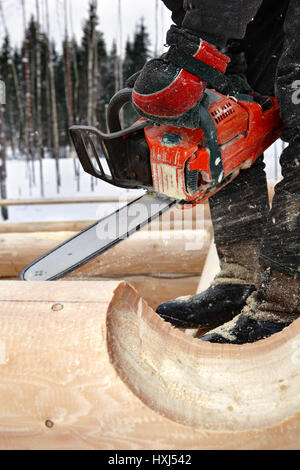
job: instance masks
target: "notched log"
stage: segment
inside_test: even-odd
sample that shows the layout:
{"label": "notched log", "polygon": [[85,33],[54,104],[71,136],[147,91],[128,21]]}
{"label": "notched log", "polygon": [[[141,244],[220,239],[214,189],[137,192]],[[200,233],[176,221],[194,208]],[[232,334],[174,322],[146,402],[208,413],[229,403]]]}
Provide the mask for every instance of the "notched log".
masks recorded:
{"label": "notched log", "polygon": [[161,319],[138,294],[131,286],[123,282],[117,288],[108,309],[107,320],[107,344],[110,360],[121,379],[142,402],[156,412],[178,423],[198,429],[213,431],[243,431],[271,429],[279,425],[291,423],[299,429],[300,423],[300,370],[300,319],[281,332],[254,344],[238,345],[211,344],[188,336]]}

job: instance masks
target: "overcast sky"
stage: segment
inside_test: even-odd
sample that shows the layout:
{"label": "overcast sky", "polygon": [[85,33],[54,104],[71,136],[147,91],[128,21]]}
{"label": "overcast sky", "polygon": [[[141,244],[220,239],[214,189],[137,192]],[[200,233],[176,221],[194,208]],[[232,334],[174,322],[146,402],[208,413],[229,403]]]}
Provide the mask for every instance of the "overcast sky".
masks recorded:
{"label": "overcast sky", "polygon": [[[121,0],[122,9],[123,41],[123,46],[128,37],[132,37],[136,25],[143,16],[148,30],[150,34],[152,51],[154,50],[156,41],[155,27],[156,21],[155,8],[156,0]],[[120,40],[118,21],[118,0],[98,0],[98,12],[100,20],[99,28],[103,31],[108,48],[109,49],[114,38]],[[22,19],[21,0],[2,0],[7,26],[12,39],[13,44],[19,44],[22,37]],[[64,0],[48,0],[49,4],[51,25],[51,36],[59,42],[60,44],[64,34]],[[79,39],[81,36],[81,27],[83,20],[87,18],[89,0],[66,0],[73,3],[73,18],[69,13],[68,21],[70,30],[72,23],[74,32]],[[167,30],[171,23],[171,12],[164,6],[162,1],[158,0],[158,44],[161,49],[165,41],[165,35]],[[35,10],[36,0],[25,0],[26,8],[26,17],[29,19],[31,13],[35,14]],[[42,21],[44,16],[43,11],[44,0],[40,0]],[[3,39],[3,28],[1,20],[0,23],[0,39]]]}

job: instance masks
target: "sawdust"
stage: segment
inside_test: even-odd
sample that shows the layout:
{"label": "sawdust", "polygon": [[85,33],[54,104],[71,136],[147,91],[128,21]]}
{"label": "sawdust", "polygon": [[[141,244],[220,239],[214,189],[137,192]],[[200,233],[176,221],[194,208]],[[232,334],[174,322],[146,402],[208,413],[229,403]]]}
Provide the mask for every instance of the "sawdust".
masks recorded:
{"label": "sawdust", "polygon": [[[290,314],[282,311],[285,309],[278,304],[265,301],[258,301],[256,290],[248,297],[247,302],[241,313],[230,321],[208,332],[210,334],[217,334],[230,341],[235,341],[236,337],[234,331],[238,319],[242,315],[257,321],[277,323],[291,323],[300,315],[297,313]],[[201,337],[198,334],[197,337]]]}
{"label": "sawdust", "polygon": [[[233,333],[232,330],[234,329],[237,316],[234,319],[214,329],[209,331],[208,334],[217,334],[221,336],[229,341],[235,341],[236,337]],[[196,336],[200,338],[202,337],[200,336]]]}
{"label": "sawdust", "polygon": [[255,284],[257,265],[258,267],[259,250],[262,240],[260,239],[253,239],[230,244],[218,244],[218,251],[221,269],[213,281],[212,285],[216,285],[225,283],[246,284]]}
{"label": "sawdust", "polygon": [[189,300],[193,297],[192,295],[188,295],[186,296],[181,296],[175,299],[175,301],[181,302],[185,302]]}

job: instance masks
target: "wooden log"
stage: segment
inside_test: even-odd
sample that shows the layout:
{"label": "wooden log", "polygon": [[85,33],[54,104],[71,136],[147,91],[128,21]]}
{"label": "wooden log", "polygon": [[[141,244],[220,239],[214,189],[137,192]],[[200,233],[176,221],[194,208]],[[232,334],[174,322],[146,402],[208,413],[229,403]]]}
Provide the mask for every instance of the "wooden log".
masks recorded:
{"label": "wooden log", "polygon": [[[149,275],[145,276],[138,275],[136,276],[126,276],[109,278],[101,277],[89,277],[87,281],[101,281],[103,286],[107,283],[124,281],[132,285],[143,299],[147,302],[152,309],[156,310],[161,303],[180,297],[185,296],[192,295],[196,293],[200,278],[200,276],[193,276],[187,275],[183,278],[181,274],[176,277],[167,277],[167,274],[163,277],[154,277]],[[4,278],[0,281],[12,281],[16,278]],[[73,281],[73,279],[69,277],[65,277],[62,281]],[[87,280],[84,276],[82,279],[78,278],[77,281],[82,281]],[[194,332],[198,333],[198,329]]]}
{"label": "wooden log", "polygon": [[[36,222],[26,222],[16,223],[12,222],[0,223],[0,233],[24,233],[47,232],[78,232],[83,230],[96,223],[96,220],[91,220],[81,221],[58,221]],[[182,220],[178,217],[172,218],[168,221],[166,218],[155,220],[148,225],[142,228],[143,231],[152,230],[194,230],[203,226],[203,218],[197,220],[189,217]],[[211,224],[209,219],[205,219],[205,226],[209,227]]]}
{"label": "wooden log", "polygon": [[9,233],[24,233],[47,232],[74,232],[81,231],[85,229],[97,221],[81,221],[58,221],[36,222],[22,222],[16,223],[14,222],[0,223],[0,234]]}
{"label": "wooden log", "polygon": [[112,275],[163,274],[172,274],[176,273],[185,274],[200,274],[202,270],[208,248],[211,238],[211,234],[205,230],[200,231],[150,232],[141,232],[135,234],[112,249],[104,253],[96,259],[76,270],[68,276],[74,280],[78,278],[94,276]]}
{"label": "wooden log", "polygon": [[[132,285],[136,289],[139,294],[149,305],[154,311],[163,302],[174,299],[178,297],[186,296],[196,294],[200,279],[200,275],[194,275],[196,276],[177,274],[179,275],[168,275],[166,274],[161,277],[156,277],[149,275],[145,276],[137,275],[118,277],[120,276],[115,276],[112,278],[102,278],[89,276],[88,281],[101,281],[101,283],[106,282],[117,281],[119,282],[124,281]],[[75,280],[82,281],[87,280],[86,276],[73,278],[72,275],[64,276],[63,280],[73,281]]]}
{"label": "wooden log", "polygon": [[[186,336],[156,315],[131,287],[123,283],[117,289],[108,310],[107,319],[107,330],[108,350],[111,361],[121,378],[146,406],[176,422],[199,429],[218,431],[226,430],[236,432],[273,428],[283,423],[297,422],[297,435],[300,431],[300,369],[300,318],[281,332],[267,339],[253,344],[239,345],[229,345],[211,344]],[[300,446],[295,439],[294,445]]]}
{"label": "wooden log", "polygon": [[[123,241],[113,248],[72,273],[72,277],[91,277],[100,276],[105,277],[144,274],[173,273],[200,274],[202,269],[206,254],[211,238],[211,234],[207,229],[196,231],[168,231],[160,232],[156,231],[150,232],[143,231],[135,234],[128,239]],[[16,277],[26,266],[73,235],[71,232],[52,232],[54,233],[0,234],[0,278]]]}
{"label": "wooden log", "polygon": [[[75,279],[78,281],[82,281],[86,280],[91,281],[101,281],[102,285],[113,282],[120,282],[124,281],[132,285],[143,299],[148,303],[151,308],[155,310],[162,303],[179,297],[191,295],[196,293],[200,278],[200,276],[193,276],[187,275],[183,277],[181,275],[170,277],[166,275],[163,277],[154,277],[149,275],[145,276],[138,275],[136,276],[126,276],[109,278],[101,277],[90,277],[87,279],[84,277]],[[16,278],[4,278],[0,281],[14,281]],[[62,281],[73,281],[73,279],[69,277],[64,277]],[[197,333],[198,329],[194,331]]]}
{"label": "wooden log", "polygon": [[245,346],[237,346],[203,343],[182,333],[161,320],[138,295],[134,289],[125,283],[72,282],[25,283],[19,282],[0,282],[0,449],[84,449],[135,450],[158,449],[299,449],[300,435],[299,391],[299,368],[300,320],[271,338]]}

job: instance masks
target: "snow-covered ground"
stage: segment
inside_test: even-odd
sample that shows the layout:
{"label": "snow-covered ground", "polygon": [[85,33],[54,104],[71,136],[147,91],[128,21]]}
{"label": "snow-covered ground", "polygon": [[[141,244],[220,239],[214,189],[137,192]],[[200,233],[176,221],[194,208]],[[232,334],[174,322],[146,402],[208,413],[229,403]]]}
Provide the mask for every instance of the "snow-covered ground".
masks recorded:
{"label": "snow-covered ground", "polygon": [[[99,180],[94,180],[94,190],[92,190],[91,177],[83,172],[80,167],[80,187],[78,192],[78,182],[75,176],[74,167],[74,162],[72,158],[62,159],[59,162],[61,173],[62,182],[59,195],[56,190],[55,160],[46,158],[43,162],[44,195],[49,198],[53,197],[94,196],[120,196],[123,198],[127,196],[132,196],[142,192],[133,190],[124,190],[113,186]],[[18,206],[9,208],[9,221],[19,222],[24,221],[79,220],[94,220],[110,213],[117,208],[119,204],[104,203],[106,204],[90,203],[88,204],[50,205],[34,206]],[[25,161],[21,160],[13,160],[9,159],[7,163],[7,197],[11,199],[38,198],[41,196],[39,180],[39,165],[37,161],[35,164],[35,169],[36,185],[29,185],[28,167]],[[269,181],[275,181],[281,178],[281,174],[279,162],[279,157],[282,150],[282,142],[279,141],[265,153],[265,159],[267,176]]]}
{"label": "snow-covered ground", "polygon": [[[78,179],[75,175],[74,168],[74,163],[72,158],[59,160],[61,179],[61,186],[58,194],[56,188],[56,180],[55,161],[52,159],[44,159],[43,164],[44,197],[49,198],[57,198],[61,197],[68,198],[74,197],[99,196],[120,196],[124,198],[141,193],[141,191],[130,191],[110,185],[100,180],[93,179],[95,189],[92,189],[92,178],[83,171],[78,164],[79,174],[79,189],[78,186]],[[46,205],[16,206],[9,207],[9,221],[21,222],[22,221],[40,221],[81,220],[94,220],[110,213],[114,210],[119,207],[119,204],[103,203],[105,204],[92,203],[87,204]],[[22,160],[8,160],[7,165],[7,198],[12,199],[41,198],[40,179],[40,173],[39,163],[35,161],[35,185],[29,184],[29,177],[28,164]]]}

